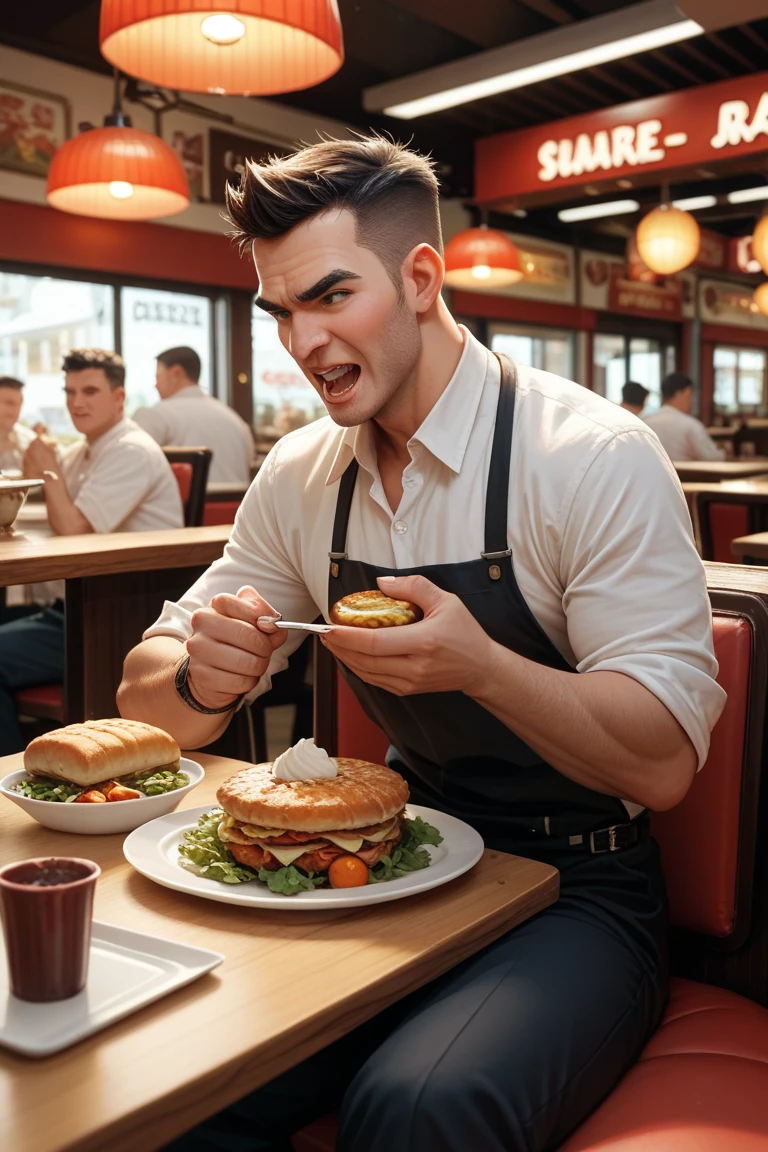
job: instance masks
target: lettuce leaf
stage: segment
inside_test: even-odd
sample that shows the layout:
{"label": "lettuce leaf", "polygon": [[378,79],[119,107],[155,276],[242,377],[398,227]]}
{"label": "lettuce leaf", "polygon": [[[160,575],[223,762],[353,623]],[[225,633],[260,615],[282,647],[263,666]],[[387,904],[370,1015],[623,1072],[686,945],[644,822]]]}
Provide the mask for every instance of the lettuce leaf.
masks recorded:
{"label": "lettuce leaf", "polygon": [[404,818],[402,839],[389,856],[383,856],[374,868],[369,868],[369,883],[378,883],[388,881],[428,867],[432,858],[422,845],[439,845],[443,839],[437,828],[427,823],[420,817]]}
{"label": "lettuce leaf", "polygon": [[292,865],[273,871],[261,868],[258,873],[258,879],[267,885],[272,892],[282,895],[291,896],[303,891],[311,891],[327,882],[327,877],[326,873],[306,873]]}
{"label": "lettuce leaf", "polygon": [[239,864],[224,843],[219,839],[218,828],[224,813],[218,808],[202,815],[199,819],[197,828],[188,830],[184,833],[179,847],[180,865],[188,870],[206,878],[232,884],[257,880],[257,874],[254,870]]}

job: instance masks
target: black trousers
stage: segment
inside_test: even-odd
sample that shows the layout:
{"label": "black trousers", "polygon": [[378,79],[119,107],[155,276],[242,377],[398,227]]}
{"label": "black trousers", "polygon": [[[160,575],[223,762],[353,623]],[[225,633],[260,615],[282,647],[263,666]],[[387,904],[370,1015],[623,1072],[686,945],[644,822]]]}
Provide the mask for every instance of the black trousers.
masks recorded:
{"label": "black trousers", "polygon": [[[561,868],[561,896],[558,903],[332,1045],[167,1146],[169,1152],[289,1152],[291,1134],[324,1112],[340,1106],[338,1152],[542,1152],[555,1149],[602,1101],[636,1059],[661,1017],[667,997],[666,901],[655,841],[648,840],[623,852],[592,857],[572,854],[535,855]],[[534,855],[521,844],[517,854]]]}

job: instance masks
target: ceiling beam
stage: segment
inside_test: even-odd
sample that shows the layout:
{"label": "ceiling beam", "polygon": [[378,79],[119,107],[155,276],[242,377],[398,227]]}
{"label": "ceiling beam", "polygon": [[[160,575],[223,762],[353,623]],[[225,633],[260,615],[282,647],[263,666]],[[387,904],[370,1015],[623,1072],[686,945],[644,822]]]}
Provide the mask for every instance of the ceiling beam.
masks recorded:
{"label": "ceiling beam", "polygon": [[551,0],[520,0],[526,7],[545,17],[558,25],[564,25],[572,22],[573,17]]}
{"label": "ceiling beam", "polygon": [[709,41],[719,48],[721,52],[729,56],[733,59],[741,66],[746,68],[748,72],[754,70],[754,64],[745,56],[716,33],[709,33],[708,37]]}
{"label": "ceiling beam", "polygon": [[683,43],[678,46],[685,54],[691,57],[704,66],[710,68],[723,79],[730,78],[733,73],[718,62],[713,60],[696,46],[689,43]]}

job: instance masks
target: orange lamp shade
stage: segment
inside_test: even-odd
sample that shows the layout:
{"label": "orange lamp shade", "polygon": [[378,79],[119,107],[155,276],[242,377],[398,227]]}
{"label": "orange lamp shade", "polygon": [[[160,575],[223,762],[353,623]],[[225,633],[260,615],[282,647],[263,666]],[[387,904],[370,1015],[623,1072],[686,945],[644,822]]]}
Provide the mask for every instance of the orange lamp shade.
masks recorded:
{"label": "orange lamp shade", "polygon": [[[755,228],[752,238],[752,251],[755,258],[758,262],[765,273],[768,274],[768,214],[759,220]],[[764,284],[759,287],[765,287]]]}
{"label": "orange lamp shade", "polygon": [[754,301],[760,311],[764,314],[768,316],[768,280],[758,286],[755,290],[753,296]]}
{"label": "orange lamp shade", "polygon": [[126,220],[140,220],[164,217],[183,211],[189,204],[189,188],[179,157],[168,145],[153,134],[130,127],[112,126],[88,130],[64,143],[55,153],[49,170],[46,199],[54,208],[79,215]]}
{"label": "orange lamp shade", "polygon": [[648,268],[661,275],[671,275],[689,266],[697,258],[701,239],[699,225],[691,214],[663,203],[646,215],[638,224],[635,238],[639,255]]}
{"label": "orange lamp shade", "polygon": [[445,282],[449,287],[483,289],[508,286],[522,279],[524,275],[518,251],[514,244],[500,232],[484,227],[476,227],[459,232],[447,244],[444,255],[445,267]]}
{"label": "orange lamp shade", "polygon": [[186,91],[246,95],[267,95],[299,90],[315,85],[333,75],[345,60],[337,0],[101,0],[100,46],[103,54],[117,69],[162,87]]}

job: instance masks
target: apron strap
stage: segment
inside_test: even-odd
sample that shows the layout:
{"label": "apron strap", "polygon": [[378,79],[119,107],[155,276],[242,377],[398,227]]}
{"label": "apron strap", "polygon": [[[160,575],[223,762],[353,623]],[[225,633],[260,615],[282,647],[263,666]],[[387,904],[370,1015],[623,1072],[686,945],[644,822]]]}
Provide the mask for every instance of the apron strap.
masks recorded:
{"label": "apron strap", "polygon": [[515,398],[516,371],[512,361],[500,354],[498,358],[501,369],[501,382],[487,484],[485,518],[485,550],[482,555],[484,559],[494,560],[511,554],[508,544],[508,507]]}
{"label": "apron strap", "polygon": [[341,477],[338,494],[332,536],[332,547],[329,556],[332,576],[337,577],[339,572],[338,561],[346,558],[346,542],[349,516],[359,467],[358,461],[354,457]]}

